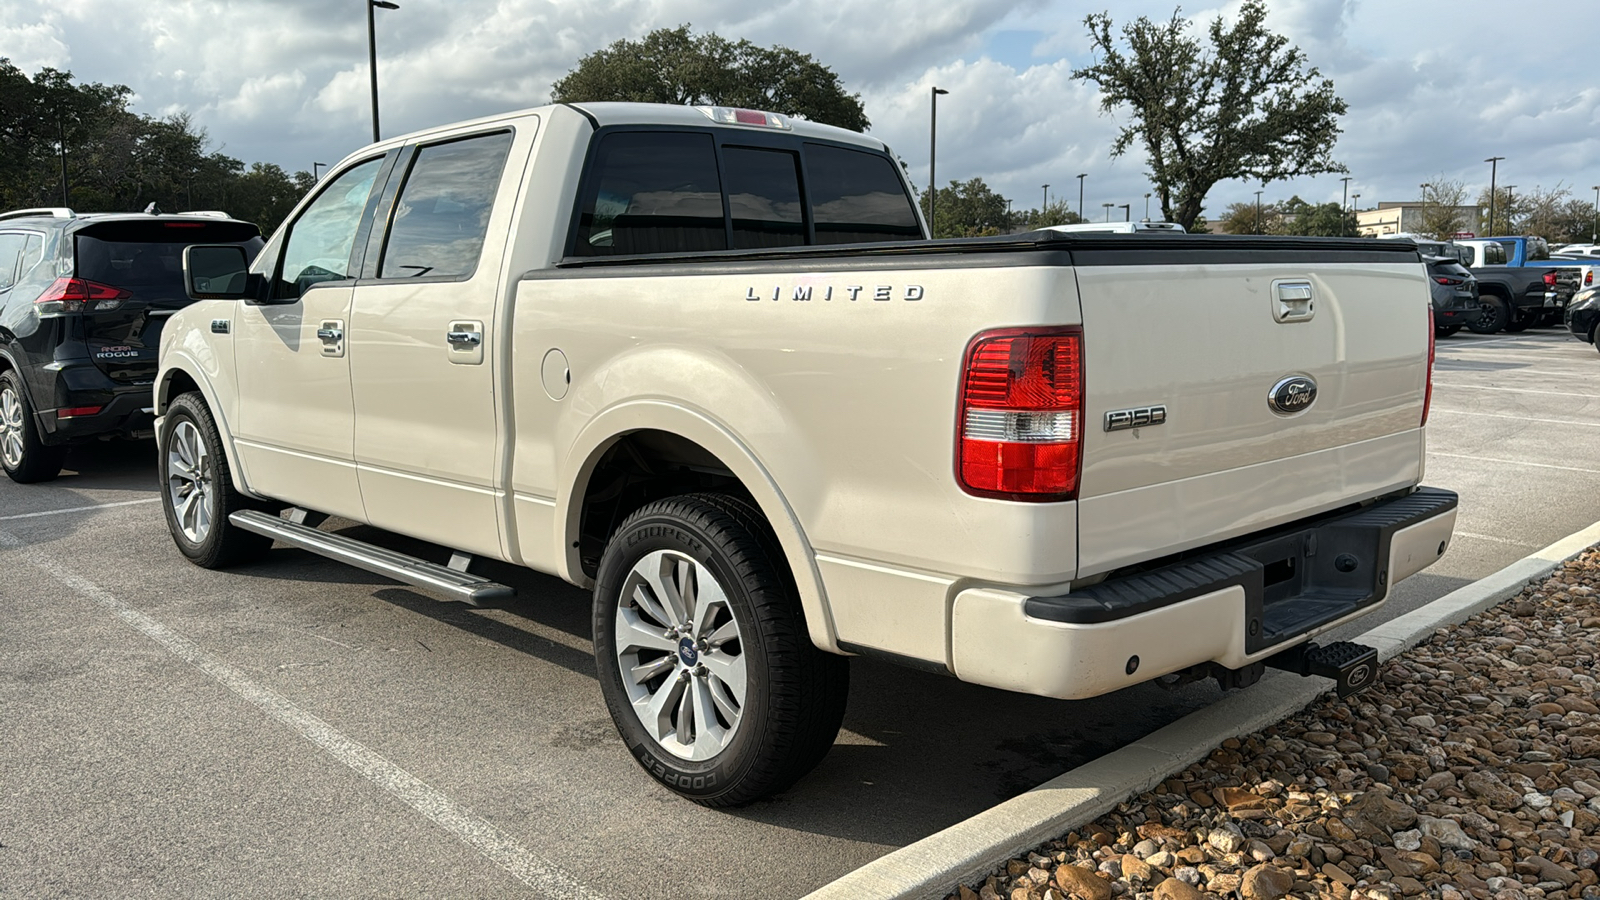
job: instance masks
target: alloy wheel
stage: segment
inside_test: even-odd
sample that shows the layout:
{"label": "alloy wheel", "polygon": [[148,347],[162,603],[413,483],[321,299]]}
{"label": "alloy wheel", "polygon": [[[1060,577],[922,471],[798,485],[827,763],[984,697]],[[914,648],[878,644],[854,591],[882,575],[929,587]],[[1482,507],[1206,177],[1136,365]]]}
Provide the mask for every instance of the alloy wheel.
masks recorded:
{"label": "alloy wheel", "polygon": [[742,719],[747,687],[746,663],[742,635],[723,587],[707,567],[679,551],[657,550],[641,558],[628,573],[618,604],[615,622],[616,658],[631,707],[646,731],[663,750],[685,760],[700,761],[713,758],[730,745]]}
{"label": "alloy wheel", "polygon": [[200,431],[192,422],[185,420],[178,423],[171,433],[170,445],[167,450],[167,488],[176,520],[185,538],[196,545],[204,542],[212,527],[212,501],[215,488],[213,482],[213,466]]}
{"label": "alloy wheel", "polygon": [[13,387],[7,385],[0,389],[0,457],[7,468],[16,469],[22,465],[24,453],[24,412],[21,398]]}

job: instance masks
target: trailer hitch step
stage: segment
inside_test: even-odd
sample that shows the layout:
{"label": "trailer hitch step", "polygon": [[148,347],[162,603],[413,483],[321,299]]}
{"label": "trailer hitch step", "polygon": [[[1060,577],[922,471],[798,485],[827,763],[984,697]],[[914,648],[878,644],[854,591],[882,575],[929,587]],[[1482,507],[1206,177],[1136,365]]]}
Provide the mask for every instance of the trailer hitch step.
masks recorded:
{"label": "trailer hitch step", "polygon": [[1376,683],[1379,666],[1377,649],[1353,642],[1341,641],[1322,646],[1309,642],[1279,653],[1265,660],[1267,666],[1305,676],[1317,676],[1335,679],[1338,697],[1348,697],[1363,691]]}

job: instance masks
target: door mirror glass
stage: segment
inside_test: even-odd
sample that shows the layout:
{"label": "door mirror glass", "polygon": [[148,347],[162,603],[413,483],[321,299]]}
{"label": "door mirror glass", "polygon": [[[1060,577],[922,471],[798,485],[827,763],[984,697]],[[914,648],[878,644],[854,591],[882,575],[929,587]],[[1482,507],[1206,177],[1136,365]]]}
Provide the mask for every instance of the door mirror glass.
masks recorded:
{"label": "door mirror glass", "polygon": [[183,267],[186,290],[190,297],[196,299],[239,299],[246,295],[249,262],[245,247],[229,244],[225,245],[192,245],[183,250]]}

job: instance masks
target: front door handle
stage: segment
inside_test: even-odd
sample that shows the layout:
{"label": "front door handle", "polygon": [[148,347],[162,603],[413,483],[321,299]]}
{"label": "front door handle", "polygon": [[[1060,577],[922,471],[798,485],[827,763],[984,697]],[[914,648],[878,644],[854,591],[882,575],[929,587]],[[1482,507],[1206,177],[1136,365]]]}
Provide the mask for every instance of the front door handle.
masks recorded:
{"label": "front door handle", "polygon": [[343,336],[342,330],[335,328],[324,327],[317,330],[317,337],[325,343],[334,344],[342,340]]}
{"label": "front door handle", "polygon": [[477,331],[451,331],[447,333],[447,342],[452,345],[461,346],[476,346],[482,344],[482,333]]}
{"label": "front door handle", "polygon": [[344,343],[344,320],[324,320],[318,323],[316,335],[322,343],[321,354],[325,357],[342,358],[345,352]]}

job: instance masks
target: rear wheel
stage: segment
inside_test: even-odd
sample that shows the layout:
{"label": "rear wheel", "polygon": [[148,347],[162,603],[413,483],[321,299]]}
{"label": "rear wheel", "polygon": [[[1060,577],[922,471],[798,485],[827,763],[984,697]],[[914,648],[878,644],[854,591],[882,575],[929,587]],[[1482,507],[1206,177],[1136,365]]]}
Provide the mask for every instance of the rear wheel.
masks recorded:
{"label": "rear wheel", "polygon": [[1504,300],[1496,296],[1486,295],[1480,297],[1480,315],[1467,323],[1468,329],[1477,334],[1489,335],[1499,332],[1505,327],[1508,317],[1508,306]]}
{"label": "rear wheel", "polygon": [[64,461],[66,447],[43,444],[20,377],[13,369],[0,373],[0,466],[12,480],[18,483],[35,483],[53,480],[59,475]]}
{"label": "rear wheel", "polygon": [[764,520],[746,503],[725,495],[691,494],[655,501],[632,514],[611,538],[602,556],[594,596],[594,633],[599,681],[613,719],[630,752],[653,778],[686,798],[713,807],[738,806],[781,792],[813,768],[830,748],[841,724],[848,692],[848,662],[811,644],[791,577]]}
{"label": "rear wheel", "polygon": [[263,507],[235,489],[219,431],[201,395],[191,391],[172,400],[162,421],[160,465],[161,497],[170,532],[180,552],[192,562],[206,568],[219,568],[259,559],[271,548],[271,538],[244,531],[231,523],[228,516],[238,511]]}

